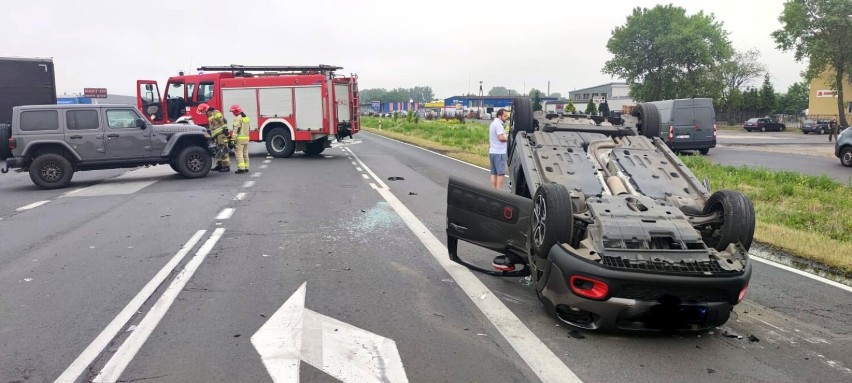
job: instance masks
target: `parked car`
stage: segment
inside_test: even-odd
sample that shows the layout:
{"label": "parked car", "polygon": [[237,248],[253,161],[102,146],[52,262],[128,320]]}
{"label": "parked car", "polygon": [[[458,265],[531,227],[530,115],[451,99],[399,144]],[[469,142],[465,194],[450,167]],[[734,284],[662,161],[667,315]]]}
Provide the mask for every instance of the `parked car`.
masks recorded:
{"label": "parked car", "polygon": [[786,129],[786,125],[782,123],[775,122],[768,118],[751,118],[744,123],[744,129],[749,132],[756,131],[760,131],[764,132],[769,131],[783,131]]}
{"label": "parked car", "polygon": [[852,167],[852,127],[848,127],[841,132],[837,138],[835,145],[835,154],[840,160],[842,165],[848,167]]}
{"label": "parked car", "polygon": [[677,151],[682,150],[696,150],[705,155],[718,144],[716,138],[717,132],[714,107],[710,98],[694,98],[656,101],[644,103],[636,106],[630,116],[622,115],[622,119],[625,126],[633,126],[648,137],[660,137],[670,149]]}
{"label": "parked car", "polygon": [[830,120],[826,119],[815,120],[805,120],[802,125],[802,134],[814,133],[825,134],[830,132]]}
{"label": "parked car", "polygon": [[2,130],[10,135],[4,145],[11,153],[2,172],[6,173],[10,168],[28,172],[33,183],[43,189],[63,188],[69,184],[74,172],[81,171],[120,168],[166,164],[186,178],[197,178],[206,176],[211,169],[213,146],[204,127],[188,124],[151,125],[133,105],[31,105],[14,107],[10,132],[8,127]]}

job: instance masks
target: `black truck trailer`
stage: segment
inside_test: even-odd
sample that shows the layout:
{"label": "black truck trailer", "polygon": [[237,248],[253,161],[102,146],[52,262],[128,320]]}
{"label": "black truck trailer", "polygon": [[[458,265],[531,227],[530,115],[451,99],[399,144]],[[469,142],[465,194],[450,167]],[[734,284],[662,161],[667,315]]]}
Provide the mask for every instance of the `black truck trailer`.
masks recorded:
{"label": "black truck trailer", "polygon": [[10,134],[10,124],[12,116],[12,110],[13,106],[30,105],[57,104],[54,65],[53,60],[48,58],[8,58],[0,57],[0,160],[9,157],[8,139]]}

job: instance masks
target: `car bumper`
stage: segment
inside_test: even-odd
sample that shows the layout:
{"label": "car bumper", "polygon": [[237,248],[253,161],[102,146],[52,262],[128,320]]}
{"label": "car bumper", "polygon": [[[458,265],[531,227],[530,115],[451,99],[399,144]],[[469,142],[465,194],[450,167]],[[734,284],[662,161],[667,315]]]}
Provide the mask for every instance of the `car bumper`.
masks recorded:
{"label": "car bumper", "polygon": [[24,158],[16,157],[10,157],[5,160],[6,162],[6,169],[10,169],[23,168],[25,164],[25,162]]}
{"label": "car bumper", "polygon": [[[593,330],[618,331],[692,331],[706,329],[721,325],[728,320],[732,307],[738,303],[739,295],[750,279],[752,266],[748,263],[742,272],[720,276],[664,274],[608,268],[596,263],[581,259],[557,245],[550,250],[551,268],[541,295],[546,307],[562,321],[573,326]],[[575,275],[592,278],[607,284],[608,292],[604,300],[593,300],[574,294],[569,287],[570,277]]]}
{"label": "car bumper", "polygon": [[669,141],[668,143],[669,147],[673,150],[692,150],[710,148],[716,148],[716,140],[696,141],[690,140],[678,141],[676,138],[673,142]]}

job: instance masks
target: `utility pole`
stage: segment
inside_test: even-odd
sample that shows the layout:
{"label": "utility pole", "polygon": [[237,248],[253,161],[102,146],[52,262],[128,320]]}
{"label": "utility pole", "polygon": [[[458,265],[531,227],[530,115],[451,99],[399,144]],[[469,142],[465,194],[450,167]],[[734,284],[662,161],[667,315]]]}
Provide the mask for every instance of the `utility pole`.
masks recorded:
{"label": "utility pole", "polygon": [[550,81],[548,81],[547,84],[547,93],[546,97],[549,97],[551,93],[550,92]]}

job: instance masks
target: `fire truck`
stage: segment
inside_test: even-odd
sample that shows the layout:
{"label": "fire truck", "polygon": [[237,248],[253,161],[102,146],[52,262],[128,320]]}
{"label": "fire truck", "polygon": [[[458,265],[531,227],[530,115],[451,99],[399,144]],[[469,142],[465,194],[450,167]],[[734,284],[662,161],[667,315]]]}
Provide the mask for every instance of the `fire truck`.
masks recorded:
{"label": "fire truck", "polygon": [[298,150],[310,155],[317,155],[330,146],[332,139],[343,140],[359,131],[359,100],[356,74],[346,76],[335,74],[341,67],[327,65],[311,66],[253,66],[232,65],[218,67],[214,66],[197,68],[200,74],[188,75],[182,73],[168,79],[161,99],[156,80],[137,80],[137,103],[140,110],[154,124],[180,123],[184,122],[204,126],[208,125],[207,116],[195,113],[196,106],[204,102],[224,113],[226,120],[232,118],[228,110],[231,105],[238,104],[251,121],[250,142],[265,142],[268,153],[277,158],[288,158]]}

